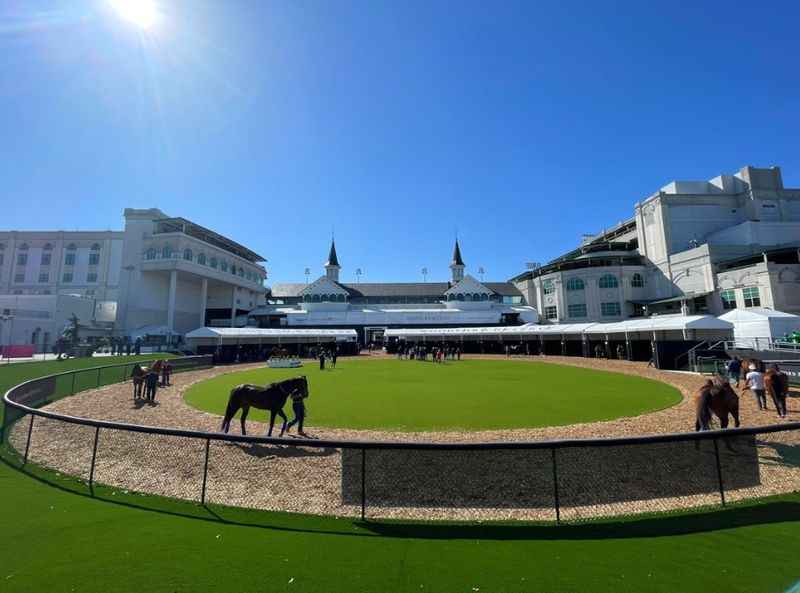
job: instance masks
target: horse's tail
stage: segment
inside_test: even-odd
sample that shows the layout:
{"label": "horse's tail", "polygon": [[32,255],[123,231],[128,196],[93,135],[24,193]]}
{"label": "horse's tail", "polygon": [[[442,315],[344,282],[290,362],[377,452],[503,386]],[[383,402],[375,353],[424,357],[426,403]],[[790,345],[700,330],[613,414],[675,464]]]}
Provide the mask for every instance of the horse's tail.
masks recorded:
{"label": "horse's tail", "polygon": [[697,395],[696,409],[696,431],[708,430],[711,420],[711,389],[705,388]]}
{"label": "horse's tail", "polygon": [[231,390],[224,418],[222,423],[221,430],[227,433],[229,428],[230,423],[233,417],[240,408],[239,396],[239,391],[242,386],[240,385]]}

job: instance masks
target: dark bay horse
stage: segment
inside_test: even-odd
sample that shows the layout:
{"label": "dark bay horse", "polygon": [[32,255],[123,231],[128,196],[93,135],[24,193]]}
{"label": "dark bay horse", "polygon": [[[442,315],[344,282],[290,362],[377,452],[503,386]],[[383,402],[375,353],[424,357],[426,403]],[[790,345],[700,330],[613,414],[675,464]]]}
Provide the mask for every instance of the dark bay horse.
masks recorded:
{"label": "dark bay horse", "polygon": [[283,420],[280,436],[284,434],[287,423],[287,416],[283,413],[283,408],[289,396],[299,390],[304,396],[308,398],[308,384],[305,375],[262,386],[247,384],[243,384],[236,387],[231,391],[221,429],[227,434],[231,421],[240,408],[242,412],[241,419],[242,435],[246,435],[245,422],[250,407],[270,410],[270,420],[268,436],[271,436],[276,415],[280,416]]}
{"label": "dark bay horse", "polygon": [[728,428],[728,414],[733,417],[735,427],[740,427],[739,412],[739,397],[726,379],[717,375],[713,380],[708,380],[700,389],[695,396],[696,416],[696,431],[710,430],[712,413],[719,418],[721,429]]}

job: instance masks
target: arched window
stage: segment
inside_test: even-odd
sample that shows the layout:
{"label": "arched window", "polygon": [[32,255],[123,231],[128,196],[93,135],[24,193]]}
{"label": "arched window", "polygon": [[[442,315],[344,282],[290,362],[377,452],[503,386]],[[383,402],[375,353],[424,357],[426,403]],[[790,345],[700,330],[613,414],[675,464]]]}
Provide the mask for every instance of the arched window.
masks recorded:
{"label": "arched window", "polygon": [[329,299],[329,295],[325,294],[323,294],[321,298],[322,303],[323,302],[327,302]]}
{"label": "arched window", "polygon": [[67,250],[70,251],[75,251],[77,248],[75,244],[73,243],[72,243],[67,246]]}
{"label": "arched window", "polygon": [[205,265],[206,263],[206,257],[204,253],[199,253],[197,259],[197,263],[201,265]]}
{"label": "arched window", "polygon": [[338,298],[338,301],[341,302],[345,302],[346,298],[344,294],[340,294]]}
{"label": "arched window", "polygon": [[157,252],[155,248],[151,247],[146,250],[145,257],[148,260],[152,260],[156,259],[157,255]]}
{"label": "arched window", "polygon": [[489,297],[490,296],[486,293],[484,293],[480,295],[480,300],[483,301],[488,301]]}
{"label": "arched window", "polygon": [[303,297],[303,301],[305,302],[309,302],[313,299],[311,299],[311,295],[307,294],[306,293]]}
{"label": "arched window", "polygon": [[599,280],[599,288],[618,288],[618,281],[615,275],[607,274],[602,276]]}
{"label": "arched window", "polygon": [[190,248],[186,248],[185,250],[184,248],[183,256],[184,260],[188,261],[192,261],[193,259],[193,253],[191,249]]}
{"label": "arched window", "polygon": [[542,286],[543,294],[547,295],[555,293],[555,283],[551,280],[546,280],[542,282]]}
{"label": "arched window", "polygon": [[218,261],[216,257],[211,257],[210,260],[210,264],[211,268],[216,269],[218,265]]}
{"label": "arched window", "polygon": [[465,299],[464,294],[460,293],[458,293],[456,299],[459,301],[464,301]]}
{"label": "arched window", "polygon": [[639,288],[644,286],[644,279],[642,275],[638,273],[635,273],[631,278],[631,286],[634,287]]}
{"label": "arched window", "polygon": [[[52,251],[53,247],[51,243],[48,243],[44,245],[43,249],[46,251]],[[0,246],[0,249],[2,249],[2,246]]]}
{"label": "arched window", "polygon": [[472,297],[473,295],[469,293],[466,293],[465,298],[466,301],[472,301],[473,299]]}
{"label": "arched window", "polygon": [[162,257],[165,258],[172,258],[173,256],[173,250],[170,244],[165,244],[162,250]]}
{"label": "arched window", "polygon": [[312,302],[316,303],[320,302],[320,295],[316,294],[315,293],[312,297]]}
{"label": "arched window", "polygon": [[567,280],[566,285],[566,291],[577,291],[585,289],[585,285],[584,281],[580,278],[576,277],[572,277]]}
{"label": "arched window", "polygon": [[100,244],[98,243],[94,243],[91,247],[91,251],[99,251],[100,249]]}

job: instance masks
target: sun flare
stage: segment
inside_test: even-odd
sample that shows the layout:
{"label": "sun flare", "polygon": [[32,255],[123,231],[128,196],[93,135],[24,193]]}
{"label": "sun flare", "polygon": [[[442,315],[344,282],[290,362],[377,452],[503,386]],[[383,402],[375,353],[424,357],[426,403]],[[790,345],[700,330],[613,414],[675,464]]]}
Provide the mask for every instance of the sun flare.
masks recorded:
{"label": "sun flare", "polygon": [[122,18],[143,29],[149,29],[156,25],[160,16],[158,9],[154,0],[110,0],[110,4]]}

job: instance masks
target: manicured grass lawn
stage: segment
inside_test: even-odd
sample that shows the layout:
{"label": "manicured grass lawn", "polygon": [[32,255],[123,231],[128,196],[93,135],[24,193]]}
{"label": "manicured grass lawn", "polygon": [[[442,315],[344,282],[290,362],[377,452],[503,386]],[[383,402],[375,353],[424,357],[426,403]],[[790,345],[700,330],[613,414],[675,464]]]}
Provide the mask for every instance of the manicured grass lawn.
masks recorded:
{"label": "manicured grass lawn", "polygon": [[[415,361],[341,359],[336,370],[319,371],[318,365],[308,364],[301,369],[262,369],[226,374],[195,385],[188,392],[186,398],[189,404],[203,410],[223,415],[231,388],[242,383],[264,384],[301,374],[308,375],[310,396],[307,403],[310,425],[371,429],[377,428],[416,431],[444,429],[465,429],[474,430],[550,426],[611,419],[636,415],[670,406],[680,401],[679,390],[660,382],[616,373],[524,361],[467,360],[442,364]],[[267,414],[252,409],[248,418],[264,420]]]}
{"label": "manicured grass lawn", "polygon": [[796,556],[800,546],[800,495],[785,496],[753,505],[665,517],[571,525],[478,524],[466,525],[378,523],[203,506],[156,497],[138,496],[99,486],[91,497],[85,485],[63,476],[34,469],[29,476],[0,458],[0,531],[4,541],[0,556],[0,591],[11,593],[110,592],[251,592],[294,591],[328,593],[461,592],[620,593],[648,591],[658,593],[724,591],[728,593],[782,593],[800,579]]}
{"label": "manicured grass lawn", "polygon": [[796,556],[800,546],[800,496],[786,496],[761,505],[662,518],[562,526],[357,523],[347,520],[198,506],[188,503],[101,490],[91,499],[83,488],[58,478],[63,489],[43,483],[0,463],[0,529],[4,543],[0,559],[0,589],[5,593],[212,591],[227,593],[289,591],[329,593],[434,591],[441,592],[641,593],[714,592],[782,593],[800,577]]}

